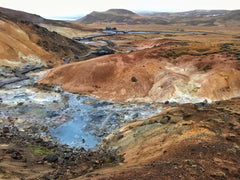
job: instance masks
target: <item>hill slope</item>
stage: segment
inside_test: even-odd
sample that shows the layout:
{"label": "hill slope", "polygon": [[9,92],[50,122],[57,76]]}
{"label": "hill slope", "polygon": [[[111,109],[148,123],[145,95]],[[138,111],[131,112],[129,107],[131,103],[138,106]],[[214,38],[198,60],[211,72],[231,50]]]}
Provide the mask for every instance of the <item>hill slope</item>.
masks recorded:
{"label": "hill slope", "polygon": [[[240,95],[240,85],[238,82],[240,78],[239,62],[235,54],[227,54],[219,50],[212,53],[210,49],[194,49],[194,46],[203,47],[198,44],[186,46],[183,42],[162,39],[158,41],[159,46],[127,54],[106,56],[79,63],[66,65],[52,70],[41,82],[62,85],[62,88],[68,91],[80,93],[97,95],[98,97],[117,101],[165,101],[192,102],[203,101],[204,99],[215,100],[229,99]],[[191,52],[188,52],[191,46]]]}
{"label": "hill slope", "polygon": [[135,24],[144,24],[148,23],[148,18],[141,17],[141,16],[136,14],[136,13],[123,9],[110,9],[110,10],[103,12],[95,12],[95,11],[76,21],[77,23],[86,24],[91,24],[100,22],[101,23],[116,23]]}
{"label": "hill slope", "polygon": [[[47,28],[51,31],[55,31],[66,36],[69,32],[63,32],[60,30],[59,32],[59,29],[65,29],[63,30],[69,29],[73,31],[94,31],[94,29],[78,24],[60,20],[56,20],[46,19],[38,15],[33,14],[21,11],[10,9],[0,7],[0,13],[5,14],[9,18],[13,20],[17,19],[20,21],[24,21],[39,25]],[[69,37],[68,35],[67,37]]]}
{"label": "hill slope", "polygon": [[38,15],[28,13],[21,11],[14,10],[6,8],[0,7],[0,12],[7,15],[10,18],[17,19],[25,21],[28,21],[34,23],[43,23],[48,21],[42,17]]}
{"label": "hill slope", "polygon": [[76,21],[77,23],[84,24],[102,24],[100,23],[125,24],[133,25],[140,24],[149,24],[170,25],[174,25],[203,26],[220,26],[225,25],[229,22],[226,21],[234,21],[235,23],[239,23],[239,17],[240,11],[238,10],[233,11],[221,10],[198,10],[182,12],[173,13],[163,12],[165,13],[160,12],[154,13],[141,13],[137,14],[127,10],[117,9],[112,9],[105,12],[94,12]]}
{"label": "hill slope", "polygon": [[32,60],[37,59],[46,63],[50,65],[56,65],[62,62],[66,57],[70,57],[76,55],[81,55],[85,54],[88,49],[86,46],[77,43],[72,40],[67,38],[60,35],[55,32],[50,32],[45,28],[35,25],[30,22],[19,20],[1,13],[0,14],[0,53],[1,65],[8,65],[15,64],[12,62],[20,62],[24,63],[24,61]]}

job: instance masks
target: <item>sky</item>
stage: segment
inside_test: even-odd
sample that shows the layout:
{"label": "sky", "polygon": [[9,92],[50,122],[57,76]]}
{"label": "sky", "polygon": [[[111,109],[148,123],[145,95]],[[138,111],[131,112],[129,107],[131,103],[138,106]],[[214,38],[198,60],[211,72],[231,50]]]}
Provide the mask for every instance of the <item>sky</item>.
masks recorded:
{"label": "sky", "polygon": [[240,0],[0,0],[0,7],[3,7],[27,12],[40,15],[46,18],[65,17],[77,16],[81,15],[85,15],[93,11],[103,11],[114,8],[121,8],[130,10],[135,11],[146,11],[169,12],[175,12],[192,10],[199,9],[207,9],[205,10],[214,9],[225,9],[229,10],[240,9]]}

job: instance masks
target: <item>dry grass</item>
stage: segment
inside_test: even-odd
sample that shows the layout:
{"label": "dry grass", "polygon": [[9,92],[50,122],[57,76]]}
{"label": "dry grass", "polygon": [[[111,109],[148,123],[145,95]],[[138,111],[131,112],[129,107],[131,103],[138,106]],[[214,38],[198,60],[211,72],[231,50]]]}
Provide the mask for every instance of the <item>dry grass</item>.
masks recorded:
{"label": "dry grass", "polygon": [[76,37],[82,37],[92,35],[93,33],[92,31],[84,29],[80,30],[81,29],[76,29],[68,27],[64,27],[51,25],[47,24],[42,24],[40,25],[46,28],[50,31],[54,31],[60,34],[69,38]]}

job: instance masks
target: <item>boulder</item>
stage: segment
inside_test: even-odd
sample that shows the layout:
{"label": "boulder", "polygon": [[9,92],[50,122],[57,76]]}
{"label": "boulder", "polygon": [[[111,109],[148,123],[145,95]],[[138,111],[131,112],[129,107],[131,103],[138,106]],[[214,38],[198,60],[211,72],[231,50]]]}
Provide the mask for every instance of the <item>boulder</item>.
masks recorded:
{"label": "boulder", "polygon": [[43,161],[46,161],[50,163],[54,163],[58,162],[58,156],[55,154],[50,154],[46,155],[43,159]]}

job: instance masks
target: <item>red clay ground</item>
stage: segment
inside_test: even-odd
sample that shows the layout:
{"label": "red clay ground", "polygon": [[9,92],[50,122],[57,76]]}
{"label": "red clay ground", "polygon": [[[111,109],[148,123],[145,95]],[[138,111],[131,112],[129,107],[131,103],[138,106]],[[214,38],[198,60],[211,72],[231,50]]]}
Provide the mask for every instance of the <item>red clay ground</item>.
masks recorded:
{"label": "red clay ground", "polygon": [[46,77],[39,82],[45,83],[62,85],[62,89],[72,92],[84,94],[92,94],[104,99],[108,99],[116,101],[166,101],[170,99],[181,102],[193,102],[206,99],[210,100],[222,100],[240,96],[240,84],[238,83],[240,79],[240,73],[238,56],[229,50],[222,50],[221,44],[211,47],[207,46],[203,43],[188,41],[180,41],[168,39],[156,40],[154,47],[126,54],[119,54],[101,57],[93,59],[83,62],[75,63],[59,67],[49,71]]}

